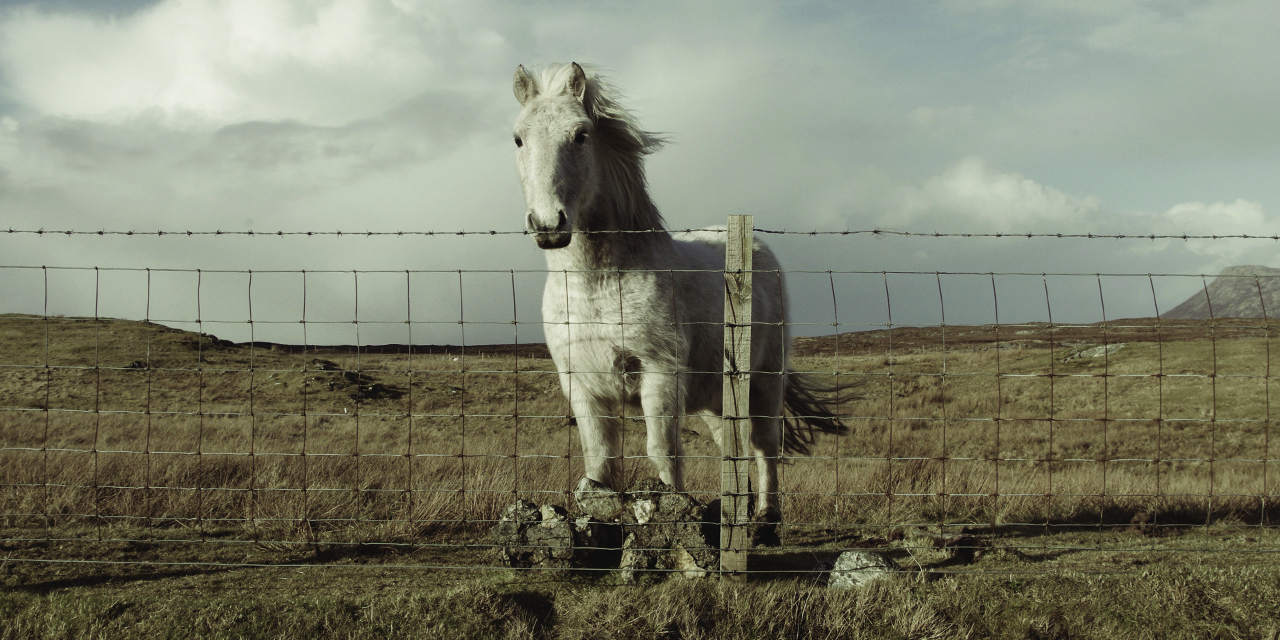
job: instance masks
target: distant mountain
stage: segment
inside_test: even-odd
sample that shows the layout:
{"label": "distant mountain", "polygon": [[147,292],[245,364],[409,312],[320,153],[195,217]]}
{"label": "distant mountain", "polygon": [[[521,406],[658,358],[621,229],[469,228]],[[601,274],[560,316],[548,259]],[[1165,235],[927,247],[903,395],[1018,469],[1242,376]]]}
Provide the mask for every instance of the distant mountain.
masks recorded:
{"label": "distant mountain", "polygon": [[1240,265],[1227,268],[1207,286],[1207,290],[1202,289],[1180,304],[1163,314],[1161,318],[1178,319],[1242,318],[1280,317],[1280,269],[1254,265]]}

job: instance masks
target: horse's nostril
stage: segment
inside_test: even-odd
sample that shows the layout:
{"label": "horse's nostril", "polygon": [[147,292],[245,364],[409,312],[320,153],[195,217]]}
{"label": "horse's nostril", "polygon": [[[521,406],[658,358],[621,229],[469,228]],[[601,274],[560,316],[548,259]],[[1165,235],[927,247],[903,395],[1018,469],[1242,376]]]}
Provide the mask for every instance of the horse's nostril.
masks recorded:
{"label": "horse's nostril", "polygon": [[527,213],[526,220],[526,229],[531,231],[536,230],[532,211]]}
{"label": "horse's nostril", "polygon": [[559,230],[567,228],[567,216],[563,210],[558,210],[558,218],[557,229]]}

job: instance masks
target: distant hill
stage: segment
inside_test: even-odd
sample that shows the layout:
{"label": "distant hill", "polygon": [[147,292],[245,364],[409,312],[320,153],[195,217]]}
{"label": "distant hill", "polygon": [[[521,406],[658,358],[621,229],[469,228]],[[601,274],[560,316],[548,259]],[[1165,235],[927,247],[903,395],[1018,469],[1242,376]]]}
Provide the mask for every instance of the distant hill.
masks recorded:
{"label": "distant hill", "polygon": [[1280,317],[1280,269],[1254,265],[1240,265],[1226,268],[1208,285],[1207,290],[1202,289],[1177,306],[1163,314],[1161,318],[1176,319],[1242,318]]}

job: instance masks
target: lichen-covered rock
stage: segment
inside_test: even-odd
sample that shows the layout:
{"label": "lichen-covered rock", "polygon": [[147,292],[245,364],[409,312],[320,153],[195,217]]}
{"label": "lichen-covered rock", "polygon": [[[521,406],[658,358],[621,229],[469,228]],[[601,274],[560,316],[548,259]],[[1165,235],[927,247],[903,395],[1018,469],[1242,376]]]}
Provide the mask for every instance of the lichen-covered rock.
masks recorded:
{"label": "lichen-covered rock", "polygon": [[499,517],[499,521],[490,529],[490,536],[499,544],[512,544],[520,542],[523,531],[531,524],[541,521],[541,514],[536,504],[522,500],[518,501],[504,508]]}
{"label": "lichen-covered rock", "polygon": [[541,522],[545,523],[560,520],[565,520],[569,518],[568,511],[563,508],[556,505],[548,504],[544,504],[538,509],[541,516]]}
{"label": "lichen-covered rock", "polygon": [[516,500],[518,501],[504,508],[500,516],[500,521],[507,521],[527,523],[540,521],[541,517],[541,513],[540,509],[536,504],[523,500]]}
{"label": "lichen-covered rock", "polygon": [[656,479],[642,480],[628,493],[622,494],[584,477],[573,496],[581,515],[572,514],[556,505],[538,505],[522,500],[506,507],[490,531],[499,561],[508,566],[556,568],[588,567],[601,568],[617,566],[624,582],[633,582],[637,572],[650,571],[682,574],[688,577],[701,577],[713,571],[718,560],[718,513],[708,513],[707,506]]}
{"label": "lichen-covered rock", "polygon": [[623,507],[621,494],[602,484],[588,478],[583,477],[574,492],[574,498],[579,510],[584,514],[600,522],[615,522]]}
{"label": "lichen-covered rock", "polygon": [[620,519],[624,533],[622,557],[620,561],[621,577],[624,582],[634,582],[636,573],[644,571],[677,572],[689,577],[699,577],[705,575],[715,567],[718,557],[716,540],[708,540],[708,533],[716,527],[706,522],[706,507],[685,493],[679,492],[655,479],[640,481],[624,498],[624,508]]}
{"label": "lichen-covered rock", "polygon": [[533,557],[536,551],[527,544],[527,532],[530,527],[542,521],[542,514],[537,505],[522,499],[504,508],[499,517],[499,521],[490,529],[490,536],[495,544],[495,552],[503,565],[524,567],[531,566],[537,562]]}
{"label": "lichen-covered rock", "polygon": [[879,552],[862,550],[842,552],[836,559],[832,567],[828,583],[829,587],[846,589],[862,587],[874,581],[890,577],[902,571],[896,562]]}
{"label": "lichen-covered rock", "polygon": [[536,565],[551,568],[568,568],[574,553],[572,522],[564,518],[542,521],[528,528],[525,532],[525,546],[529,554],[529,562]]}
{"label": "lichen-covered rock", "polygon": [[507,566],[522,567],[540,566],[550,568],[568,568],[573,555],[574,541],[573,525],[564,509],[553,505],[538,506],[522,499],[504,508],[499,517],[499,521],[489,530],[499,561]]}

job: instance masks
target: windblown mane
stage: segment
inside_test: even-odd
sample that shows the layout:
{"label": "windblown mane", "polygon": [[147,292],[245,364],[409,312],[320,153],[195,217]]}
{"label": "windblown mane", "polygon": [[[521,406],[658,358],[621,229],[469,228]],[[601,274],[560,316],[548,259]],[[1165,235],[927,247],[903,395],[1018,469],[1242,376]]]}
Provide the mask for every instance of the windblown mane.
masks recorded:
{"label": "windblown mane", "polygon": [[[615,219],[612,229],[634,231],[665,230],[664,221],[648,194],[643,161],[645,156],[660,149],[667,141],[661,135],[641,129],[630,112],[619,103],[620,92],[590,65],[585,65],[587,83],[582,102],[587,114],[595,126],[599,146],[603,183],[602,196],[613,199],[612,206]],[[542,69],[535,77],[539,85],[539,93],[553,95],[565,90],[572,76],[572,65],[553,65]]]}

